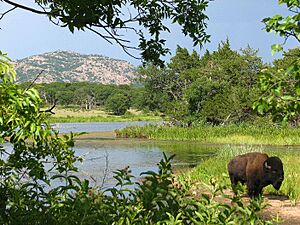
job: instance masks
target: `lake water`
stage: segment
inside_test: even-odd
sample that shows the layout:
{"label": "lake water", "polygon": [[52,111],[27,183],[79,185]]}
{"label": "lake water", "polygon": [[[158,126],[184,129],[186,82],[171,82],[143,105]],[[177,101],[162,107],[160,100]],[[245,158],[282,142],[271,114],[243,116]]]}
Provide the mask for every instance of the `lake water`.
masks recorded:
{"label": "lake water", "polygon": [[[81,156],[84,160],[76,164],[79,169],[78,176],[84,179],[88,179],[92,185],[96,185],[105,188],[114,184],[113,175],[113,171],[129,166],[133,174],[138,179],[141,172],[145,172],[149,170],[157,171],[157,165],[163,157],[163,151],[167,156],[176,155],[172,163],[174,170],[182,170],[196,166],[203,160],[216,154],[220,148],[224,148],[224,145],[205,145],[190,141],[156,141],[129,139],[105,139],[77,140],[74,149],[77,156]],[[150,122],[114,122],[80,123],[61,123],[52,125],[62,133],[77,132],[90,132],[111,131],[128,126],[135,125],[142,126]],[[272,147],[273,150],[286,150],[286,147]],[[288,149],[300,151],[297,147]]]}
{"label": "lake water", "polygon": [[129,166],[132,172],[132,174],[138,178],[141,172],[152,170],[157,171],[157,164],[163,157],[163,151],[168,156],[175,154],[172,164],[175,170],[185,169],[189,167],[193,167],[201,162],[201,160],[214,155],[219,147],[213,146],[201,146],[197,143],[177,142],[176,143],[170,142],[139,141],[125,140],[89,140],[81,140],[76,143],[75,149],[76,155],[83,156],[84,160],[82,163],[77,163],[80,177],[89,179],[93,184],[102,186],[104,174],[106,175],[105,185],[111,185],[113,182],[112,178],[113,174],[113,171]]}
{"label": "lake water", "polygon": [[[113,183],[112,177],[113,175],[113,171],[129,166],[134,176],[139,177],[139,173],[151,170],[157,170],[157,164],[163,157],[163,151],[167,156],[176,155],[173,161],[174,170],[184,169],[188,167],[192,167],[200,163],[202,160],[215,154],[219,147],[215,146],[201,146],[196,142],[177,142],[159,141],[112,139],[106,139],[94,140],[80,140],[76,141],[75,150],[77,156],[82,156],[84,159],[82,163],[77,163],[79,170],[79,177],[89,179],[92,184],[103,186],[103,177],[105,177],[104,187]],[[133,125],[142,126],[146,124],[153,124],[158,122],[147,122],[140,121],[136,122],[104,122],[82,123],[58,123],[53,125],[60,133],[79,132],[90,132],[113,131],[124,127]]]}

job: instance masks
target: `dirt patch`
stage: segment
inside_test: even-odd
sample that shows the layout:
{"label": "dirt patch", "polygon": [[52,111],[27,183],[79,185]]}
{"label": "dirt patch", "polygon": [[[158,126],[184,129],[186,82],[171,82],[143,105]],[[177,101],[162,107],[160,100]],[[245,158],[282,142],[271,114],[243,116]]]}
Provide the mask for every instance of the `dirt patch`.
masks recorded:
{"label": "dirt patch", "polygon": [[293,203],[285,196],[279,196],[265,195],[265,200],[268,205],[264,210],[263,209],[262,215],[269,219],[273,218],[274,221],[278,220],[277,224],[284,225],[299,225],[300,223],[300,206],[299,204],[295,206],[291,204]]}
{"label": "dirt patch", "polygon": [[[300,225],[300,206],[299,204],[293,205],[291,201],[289,200],[287,196],[271,195],[266,194],[264,196],[267,207],[262,210],[261,215],[264,219],[271,220],[275,223],[273,224],[284,225]],[[243,195],[242,199],[247,202],[251,199],[246,195]],[[225,194],[233,195],[233,192],[229,191],[225,191],[228,192]]]}
{"label": "dirt patch", "polygon": [[[274,224],[279,225],[300,225],[300,203],[294,204],[289,200],[287,196],[264,194],[265,203],[268,205],[260,213],[261,217],[267,220],[271,220]],[[224,203],[231,205],[231,201],[229,198],[217,197],[213,200]],[[192,194],[197,198],[201,198],[201,194],[204,192],[198,192],[202,188],[197,188],[192,190]],[[251,201],[250,198],[245,194],[241,196],[244,203]],[[231,190],[227,189],[228,190],[223,190],[223,194],[230,196],[234,195]],[[205,193],[209,195],[209,192]]]}

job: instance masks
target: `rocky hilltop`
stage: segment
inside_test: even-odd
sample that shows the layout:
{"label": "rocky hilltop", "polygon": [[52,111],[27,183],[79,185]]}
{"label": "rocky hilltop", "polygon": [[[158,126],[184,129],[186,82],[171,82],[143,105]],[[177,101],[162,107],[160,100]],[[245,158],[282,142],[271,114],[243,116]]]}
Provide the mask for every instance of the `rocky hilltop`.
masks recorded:
{"label": "rocky hilltop", "polygon": [[95,82],[105,84],[128,84],[132,83],[137,71],[134,66],[123,60],[114,59],[100,55],[85,55],[73,52],[65,51],[57,51],[53,52],[32,56],[19,60],[15,62],[15,67],[19,84],[20,82],[32,81],[41,73],[35,83],[65,82],[80,82],[84,81],[91,82]]}

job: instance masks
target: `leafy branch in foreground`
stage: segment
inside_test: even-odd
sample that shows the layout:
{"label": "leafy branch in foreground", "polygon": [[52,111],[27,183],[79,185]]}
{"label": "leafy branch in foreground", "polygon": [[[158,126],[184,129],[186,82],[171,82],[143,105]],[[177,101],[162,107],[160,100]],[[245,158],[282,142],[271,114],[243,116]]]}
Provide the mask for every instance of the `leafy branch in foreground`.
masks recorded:
{"label": "leafy branch in foreground", "polygon": [[273,54],[277,51],[282,51],[283,49],[283,45],[286,43],[287,39],[291,37],[300,42],[300,30],[299,26],[300,14],[300,1],[298,0],[279,0],[278,2],[281,6],[281,4],[285,4],[289,11],[290,15],[284,17],[281,15],[277,14],[272,17],[268,17],[263,19],[262,22],[265,23],[265,28],[267,32],[274,32],[275,34],[279,34],[279,36],[284,37],[284,41],[283,44],[273,44],[272,47],[272,54]]}
{"label": "leafy branch in foreground", "polygon": [[[14,223],[14,224],[26,221],[29,223],[36,220],[34,218],[52,204],[50,196],[54,195],[52,188],[55,183],[58,191],[55,197],[60,198],[76,186],[71,183],[79,179],[73,176],[69,176],[71,171],[77,171],[73,164],[77,160],[72,149],[74,145],[73,134],[61,136],[55,131],[50,126],[46,121],[47,113],[39,111],[42,102],[37,91],[31,87],[25,90],[20,88],[14,83],[16,74],[10,61],[5,54],[0,53],[0,157],[0,183],[1,201],[0,220],[1,224]],[[65,183],[63,184],[58,181],[56,176],[51,176],[51,174],[63,174],[65,178]]]}
{"label": "leafy branch in foreground", "polygon": [[300,108],[300,60],[296,60],[287,70],[280,69],[274,72],[269,70],[263,71],[259,80],[259,87],[263,93],[259,99],[259,100],[255,102],[253,107],[261,114],[270,113],[272,114],[274,121],[281,121],[284,123],[292,123],[297,126],[299,122]]}
{"label": "leafy branch in foreground", "polygon": [[[253,108],[257,110],[259,114],[270,113],[275,121],[280,121],[285,124],[289,122],[299,126],[300,106],[299,96],[300,94],[300,60],[299,48],[298,50],[298,55],[295,55],[295,59],[290,63],[283,65],[275,70],[270,69],[262,71],[259,82],[259,86],[262,92],[262,94],[258,100],[254,103]],[[300,21],[300,0],[279,0],[278,4],[285,4],[288,10],[293,15],[289,15],[284,18],[282,15],[276,15],[271,18],[269,17],[262,20],[266,26],[265,28],[267,32],[273,32],[285,38],[284,43],[282,44],[276,44],[272,45],[272,54],[277,51],[282,51],[284,45],[288,38],[292,37],[300,43],[300,29],[299,25]]]}
{"label": "leafy branch in foreground", "polygon": [[[168,1],[157,0],[153,1],[141,0],[136,0],[100,1],[96,0],[88,1],[71,1],[65,0],[61,1],[47,0],[34,0],[34,7],[29,7],[24,4],[9,0],[0,0],[9,6],[13,7],[0,14],[0,19],[13,10],[20,9],[40,15],[46,16],[55,24],[62,27],[67,27],[73,33],[75,29],[84,31],[87,30],[94,33],[105,40],[109,43],[118,45],[128,54],[136,58],[140,58],[134,53],[139,52],[144,60],[158,64],[163,63],[160,57],[169,53],[169,49],[165,45],[166,40],[161,37],[162,33],[171,32],[169,24],[172,23],[181,26],[182,33],[193,40],[194,45],[200,45],[200,47],[209,40],[209,35],[206,34],[205,30],[207,26],[206,21],[208,18],[204,13],[208,4],[208,0],[191,0],[180,1],[176,0]],[[139,39],[138,47],[126,36],[130,37],[130,33]]]}

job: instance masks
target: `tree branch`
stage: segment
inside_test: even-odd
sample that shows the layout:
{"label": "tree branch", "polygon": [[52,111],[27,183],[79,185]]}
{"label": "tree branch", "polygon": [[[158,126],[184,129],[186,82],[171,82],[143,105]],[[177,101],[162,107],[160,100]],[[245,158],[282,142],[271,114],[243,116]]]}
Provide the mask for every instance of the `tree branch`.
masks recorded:
{"label": "tree branch", "polygon": [[103,188],[106,180],[107,174],[108,176],[109,163],[109,159],[107,151],[106,150],[105,159],[105,167],[103,176],[101,185],[99,186],[102,188]]}
{"label": "tree branch", "polygon": [[38,14],[48,15],[48,16],[52,15],[56,15],[54,14],[49,12],[37,10],[37,9],[32,8],[16,3],[9,0],[2,0],[5,2],[8,4],[9,4],[17,8],[18,8],[28,11]]}
{"label": "tree branch", "polygon": [[45,70],[41,70],[40,72],[35,78],[28,86],[25,90],[26,92],[31,86],[32,88],[32,86],[36,81],[39,77]]}
{"label": "tree branch", "polygon": [[108,43],[113,44],[109,39],[112,38],[107,36],[106,36],[102,34],[96,30],[90,27],[86,27],[87,29],[98,35],[108,42]]}
{"label": "tree branch", "polygon": [[140,58],[135,56],[128,51],[128,49],[139,50],[141,50],[135,47],[129,46],[128,46],[122,43],[123,42],[129,42],[129,41],[121,39],[119,39],[116,37],[110,32],[105,28],[103,29],[110,35],[108,36],[104,35],[99,32],[96,30],[90,27],[85,27],[89,30],[98,35],[111,44],[114,44],[108,39],[113,39],[123,50],[125,53],[132,57],[136,59],[140,59]]}
{"label": "tree branch", "polygon": [[45,110],[41,110],[38,112],[43,113],[47,113],[56,114],[52,111],[55,107],[56,105],[56,101],[53,106],[50,108]]}
{"label": "tree branch", "polygon": [[127,40],[117,39],[119,38],[115,37],[111,32],[110,33],[108,29],[104,28],[107,33],[115,40],[118,45],[119,43],[119,46],[121,46],[124,52],[130,56],[136,59],[140,59],[140,58],[135,56],[131,54],[128,50],[129,49],[139,50],[138,48],[127,46],[121,43]]}
{"label": "tree branch", "polygon": [[8,13],[16,9],[18,7],[14,7],[10,9],[5,12],[0,14],[1,16],[0,15],[0,20],[3,19],[4,16]]}

